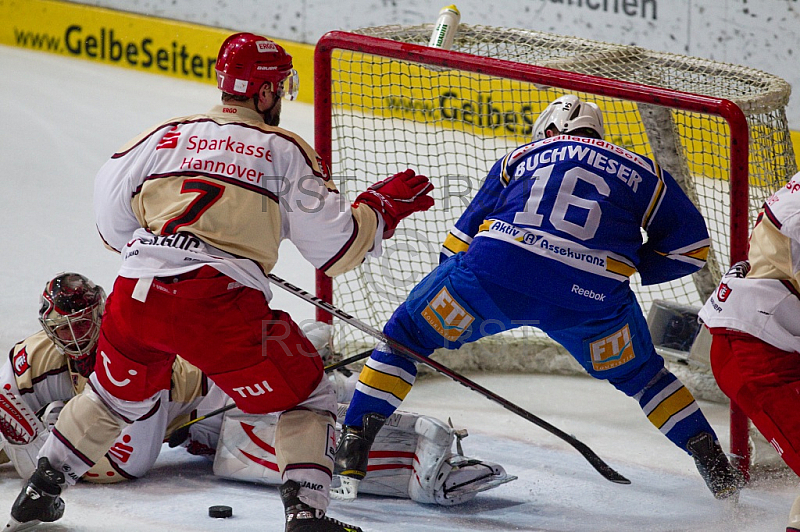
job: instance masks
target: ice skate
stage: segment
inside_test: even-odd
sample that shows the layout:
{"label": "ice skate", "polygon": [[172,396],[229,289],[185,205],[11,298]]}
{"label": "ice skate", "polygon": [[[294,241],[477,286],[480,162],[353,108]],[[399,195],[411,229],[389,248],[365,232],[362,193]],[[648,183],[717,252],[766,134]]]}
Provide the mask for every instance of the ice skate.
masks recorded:
{"label": "ice skate", "polygon": [[54,522],[62,517],[65,507],[63,499],[59,496],[66,485],[64,476],[61,472],[54,470],[45,456],[39,459],[38,466],[19,494],[11,509],[11,518],[5,528],[6,532],[28,530],[43,522]]}
{"label": "ice skate", "polygon": [[687,448],[693,457],[699,472],[716,499],[738,498],[738,494],[745,483],[744,476],[732,466],[718,442],[714,441],[711,434],[704,432],[691,439],[687,444]]}
{"label": "ice skate", "polygon": [[362,479],[366,476],[369,452],[377,434],[386,421],[386,417],[376,413],[368,413],[363,416],[363,427],[343,426],[335,457],[334,468],[334,476],[330,492],[332,498],[344,501],[352,501],[357,497],[358,485]]}
{"label": "ice skate", "polygon": [[288,481],[280,487],[280,495],[285,508],[286,523],[285,532],[363,532],[362,528],[347,524],[326,516],[324,511],[312,507],[302,502],[298,496],[300,485],[294,481]]}

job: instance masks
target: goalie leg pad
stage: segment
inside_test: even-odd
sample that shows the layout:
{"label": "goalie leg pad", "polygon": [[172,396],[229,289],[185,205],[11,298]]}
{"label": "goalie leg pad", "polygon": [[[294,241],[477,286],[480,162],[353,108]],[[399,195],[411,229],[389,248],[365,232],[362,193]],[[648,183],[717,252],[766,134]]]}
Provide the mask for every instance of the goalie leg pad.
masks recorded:
{"label": "goalie leg pad", "polygon": [[413,473],[409,482],[409,497],[416,502],[432,504],[436,503],[435,493],[442,485],[445,479],[442,470],[446,460],[452,455],[451,449],[454,438],[454,430],[438,419],[426,416],[419,416],[415,425],[415,430],[419,436]]}
{"label": "goalie leg pad", "polygon": [[409,482],[409,496],[416,502],[449,506],[458,505],[473,499],[477,493],[488,490],[517,478],[506,473],[503,467],[497,464],[453,454],[451,450],[457,431],[440,420],[426,416],[420,416],[414,428],[419,435],[414,472]]}
{"label": "goalie leg pad", "polygon": [[477,493],[491,489],[500,485],[517,479],[516,476],[508,475],[501,465],[461,456],[453,456],[446,461],[439,474],[443,477],[443,483],[434,493],[436,503],[446,506],[458,505],[473,499]]}
{"label": "goalie leg pad", "polygon": [[275,431],[278,420],[278,414],[259,415],[243,413],[237,410],[225,412],[213,466],[214,475],[226,478],[278,485],[282,483],[274,448]]}

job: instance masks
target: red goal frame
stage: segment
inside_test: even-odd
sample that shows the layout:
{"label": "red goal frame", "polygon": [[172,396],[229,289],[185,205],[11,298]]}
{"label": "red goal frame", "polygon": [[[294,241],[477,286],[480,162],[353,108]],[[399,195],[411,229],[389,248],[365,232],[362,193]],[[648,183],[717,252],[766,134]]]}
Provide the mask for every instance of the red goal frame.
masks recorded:
{"label": "red goal frame", "polygon": [[[314,58],[315,149],[325,161],[332,162],[332,58],[335,50],[358,52],[389,58],[470,71],[487,75],[574,91],[628,100],[634,102],[697,112],[720,117],[728,123],[730,134],[730,264],[747,259],[747,246],[749,231],[748,205],[749,185],[748,177],[749,145],[749,131],[745,115],[737,105],[729,100],[549,68],[395,41],[340,31],[332,31],[322,36],[316,46]],[[730,416],[730,450],[739,469],[749,478],[750,454],[748,444],[749,421],[737,406],[731,401]],[[332,279],[318,270],[316,276],[316,296],[332,304]],[[319,308],[315,317],[320,321],[331,322],[333,316]]]}

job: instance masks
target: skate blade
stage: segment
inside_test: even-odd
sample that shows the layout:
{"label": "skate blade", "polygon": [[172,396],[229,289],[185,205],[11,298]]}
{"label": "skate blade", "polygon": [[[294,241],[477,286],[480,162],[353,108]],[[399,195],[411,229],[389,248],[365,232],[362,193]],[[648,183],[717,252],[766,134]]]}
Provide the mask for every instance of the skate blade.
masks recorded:
{"label": "skate blade", "polygon": [[29,521],[22,523],[11,517],[9,521],[4,529],[4,532],[20,532],[32,529],[42,522],[38,520]]}
{"label": "skate blade", "polygon": [[344,476],[337,476],[339,483],[337,487],[331,486],[330,491],[330,497],[333,499],[345,502],[351,502],[355,500],[357,496],[360,480]]}

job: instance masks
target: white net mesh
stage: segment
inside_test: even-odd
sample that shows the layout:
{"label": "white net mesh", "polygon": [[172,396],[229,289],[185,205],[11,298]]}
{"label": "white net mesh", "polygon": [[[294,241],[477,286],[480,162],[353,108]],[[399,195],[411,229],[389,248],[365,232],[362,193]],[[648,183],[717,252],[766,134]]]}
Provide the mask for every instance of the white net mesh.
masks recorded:
{"label": "white net mesh", "polygon": [[[489,76],[475,71],[446,69],[382,57],[374,53],[334,50],[332,62],[332,169],[339,189],[351,199],[371,183],[409,167],[432,178],[436,206],[404,220],[393,239],[384,241],[385,251],[380,259],[368,259],[359,269],[334,279],[334,304],[379,330],[411,288],[438,263],[439,246],[494,162],[516,146],[530,141],[531,125],[542,109],[565,90]],[[728,99],[740,106],[750,127],[750,138],[732,140],[749,143],[750,221],[767,196],[796,171],[784,108],[789,99],[790,85],[777,77],[748,68],[631,47],[531,31],[460,24],[453,48],[454,51]],[[731,131],[724,119],[682,109],[679,94],[665,108],[575,91],[580,98],[597,102],[604,113],[607,140],[655,159],[674,176],[704,214],[713,239],[712,256],[706,269],[697,276],[643,288],[635,275],[631,282],[645,313],[656,298],[700,307],[729,263],[729,188]],[[510,370],[571,371],[577,367],[569,357],[552,356],[559,349],[536,329],[523,328],[464,347],[456,357],[436,355],[454,367]],[[426,46],[433,25],[369,27],[353,33]],[[336,348],[347,355],[373,345],[375,340],[348,326],[336,323]]]}

